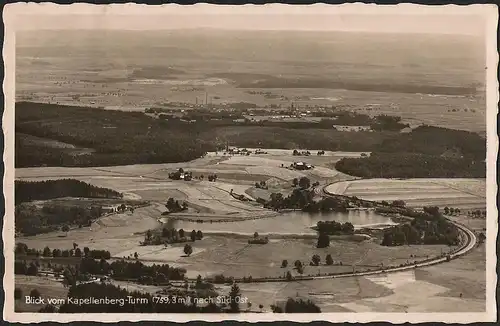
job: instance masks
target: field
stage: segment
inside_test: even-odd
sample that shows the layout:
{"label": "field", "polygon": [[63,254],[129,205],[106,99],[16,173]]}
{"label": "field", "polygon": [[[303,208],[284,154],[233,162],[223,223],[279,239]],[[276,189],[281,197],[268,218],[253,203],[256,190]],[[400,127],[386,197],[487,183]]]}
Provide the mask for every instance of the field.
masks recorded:
{"label": "field", "polygon": [[[210,32],[210,38],[202,31],[183,31],[176,33],[152,33],[131,38],[120,32],[98,35],[90,35],[84,32],[59,32],[55,38],[50,32],[36,34],[20,33],[17,38],[16,98],[20,100],[99,106],[110,109],[139,110],[149,107],[161,107],[166,103],[180,102],[192,104],[203,102],[208,93],[210,103],[248,102],[258,105],[289,105],[292,101],[303,108],[307,105],[336,106],[373,114],[383,113],[400,115],[413,125],[422,123],[485,132],[484,76],[483,41],[468,37],[444,38],[414,35],[411,40],[393,35],[380,35],[376,38],[364,34],[322,33],[272,33],[256,32],[238,33],[237,37],[231,32]],[[146,53],[135,51],[147,45],[150,50]],[[255,51],[241,51],[249,43]],[[443,57],[440,53],[454,53],[454,57]],[[79,57],[79,61],[68,57],[69,52]],[[118,54],[122,59],[119,63],[113,60]],[[52,47],[44,46],[48,37]],[[273,50],[269,51],[268,45],[273,43]],[[390,53],[383,52],[388,48],[392,49]]]}
{"label": "field", "polygon": [[486,180],[482,179],[417,179],[399,180],[373,179],[350,181],[339,182],[326,187],[326,191],[333,193],[351,196],[356,196],[363,199],[378,201],[384,200],[391,201],[399,199],[405,201],[409,207],[420,207],[434,205],[444,208],[445,206],[469,209],[480,209],[486,207]]}

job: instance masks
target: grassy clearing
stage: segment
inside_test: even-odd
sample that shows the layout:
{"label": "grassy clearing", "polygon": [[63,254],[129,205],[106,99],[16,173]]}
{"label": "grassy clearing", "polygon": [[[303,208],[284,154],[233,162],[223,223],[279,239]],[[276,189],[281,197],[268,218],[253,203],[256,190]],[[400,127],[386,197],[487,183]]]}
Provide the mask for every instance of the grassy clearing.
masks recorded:
{"label": "grassy clearing", "polygon": [[[362,270],[379,268],[382,262],[385,266],[401,264],[430,256],[439,255],[443,251],[450,250],[445,246],[412,246],[397,248],[387,248],[371,242],[356,243],[341,241],[332,241],[330,248],[315,249],[316,239],[292,240],[276,240],[264,245],[249,245],[245,239],[217,237],[212,236],[209,242],[195,242],[192,247],[204,250],[195,256],[179,258],[176,262],[184,264],[189,264],[192,269],[203,271],[207,274],[222,273],[227,276],[241,277],[245,276],[260,277],[270,277],[283,276],[288,270],[294,275],[298,275],[293,266],[295,260],[301,260],[305,268],[305,275],[317,275],[317,273],[343,272],[352,271],[354,263],[356,270]],[[323,263],[319,266],[308,266],[313,254],[319,254]],[[337,265],[331,266],[323,265],[327,254],[331,254],[335,263],[342,262],[342,266]],[[281,263],[285,258],[288,262],[288,268],[281,268]],[[415,255],[420,258],[410,258],[410,255]]]}

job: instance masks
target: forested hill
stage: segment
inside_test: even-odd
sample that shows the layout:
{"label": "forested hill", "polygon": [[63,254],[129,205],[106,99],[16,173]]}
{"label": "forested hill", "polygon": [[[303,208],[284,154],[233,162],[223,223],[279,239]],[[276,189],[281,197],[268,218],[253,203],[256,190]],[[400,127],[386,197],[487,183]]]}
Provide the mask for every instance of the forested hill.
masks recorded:
{"label": "forested hill", "polygon": [[110,189],[97,187],[78,180],[70,179],[63,179],[59,180],[52,180],[36,182],[19,181],[15,181],[15,204],[17,205],[21,203],[36,200],[45,200],[64,197],[75,197],[98,198],[121,198],[122,194],[116,191]]}
{"label": "forested hill", "polygon": [[465,158],[468,158],[475,161],[484,161],[486,158],[486,139],[475,133],[467,131],[449,129],[440,127],[428,126],[424,125],[416,128],[410,133],[400,135],[400,136],[385,140],[378,145],[375,150],[377,152],[404,153],[402,152],[413,153],[419,153],[433,155],[441,155],[450,150],[454,150]]}
{"label": "forested hill", "polygon": [[326,128],[319,123],[303,126],[285,122],[262,125],[236,122],[231,119],[186,121],[178,119],[157,119],[140,112],[113,111],[95,108],[24,102],[17,102],[16,110],[15,168],[49,166],[106,166],[184,162],[201,157],[208,151],[213,151],[229,142],[234,146],[243,147],[282,148],[286,149],[303,148],[318,150],[371,152],[399,154],[420,154],[453,159],[463,157],[462,170],[474,162],[484,163],[486,152],[486,139],[475,133],[430,126],[421,126],[408,133],[399,132],[401,125],[398,120],[383,118],[372,125],[373,131],[346,132]]}

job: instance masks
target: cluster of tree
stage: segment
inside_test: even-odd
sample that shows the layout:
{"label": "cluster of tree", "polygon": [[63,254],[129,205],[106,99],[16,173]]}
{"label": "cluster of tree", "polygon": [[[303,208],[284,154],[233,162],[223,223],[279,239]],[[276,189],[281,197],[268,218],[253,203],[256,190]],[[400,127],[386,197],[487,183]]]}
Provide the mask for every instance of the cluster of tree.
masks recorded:
{"label": "cluster of tree", "polygon": [[444,215],[460,215],[461,210],[459,208],[447,207],[447,206],[443,209],[444,211]]}
{"label": "cluster of tree", "polygon": [[140,277],[147,276],[151,277],[155,280],[157,275],[161,273],[165,276],[167,280],[183,280],[186,272],[185,268],[180,268],[172,267],[167,264],[163,264],[159,265],[155,264],[151,265],[146,265],[141,262],[137,260],[132,262],[123,260],[112,261],[109,268],[113,271],[113,277],[119,279],[119,278],[130,279],[134,279],[138,280]]}
{"label": "cluster of tree", "polygon": [[[314,200],[314,192],[306,188],[301,188],[299,189],[294,189],[289,196],[285,197],[280,193],[272,193],[270,196],[270,200],[264,203],[264,207],[275,210],[286,209],[300,209],[305,212],[311,213],[328,212],[346,212],[348,207],[348,202],[340,198],[328,197],[323,198],[317,201]],[[310,187],[310,184],[306,185]]]}
{"label": "cluster of tree", "polygon": [[73,304],[68,301],[59,308],[59,313],[218,313],[223,312],[222,308],[213,303],[203,307],[199,307],[193,304],[179,300],[173,300],[172,296],[169,296],[169,304],[159,304],[158,301],[153,299],[153,295],[147,293],[136,291],[131,291],[106,283],[87,283],[73,286],[69,289],[68,296],[76,300],[92,298],[95,300],[103,300],[108,299],[123,300],[123,304],[115,304],[111,305],[104,302],[93,302],[89,304]]}
{"label": "cluster of tree", "polygon": [[460,240],[459,235],[459,231],[456,226],[451,223],[441,215],[437,207],[424,207],[424,215],[416,217],[409,223],[395,226],[388,229],[384,232],[383,239],[381,244],[385,246],[396,246],[422,244],[435,244],[458,245]]}
{"label": "cluster of tree", "polygon": [[183,168],[179,168],[177,171],[169,173],[168,175],[169,179],[175,180],[179,180],[183,179],[184,181],[188,181],[192,180],[193,176],[192,177],[192,172],[184,171],[184,169]]}
{"label": "cluster of tree", "polygon": [[360,158],[343,158],[335,164],[335,168],[340,171],[350,175],[368,178],[413,178],[436,177],[445,177],[484,178],[486,174],[486,167],[484,162],[476,161],[466,158],[449,158],[438,155],[433,155],[417,153],[391,153],[373,152],[370,157]]}
{"label": "cluster of tree", "polygon": [[15,260],[14,269],[14,273],[16,274],[25,275],[36,276],[38,273],[39,268],[39,264],[40,263],[31,261],[29,264],[25,261],[19,260]]}
{"label": "cluster of tree", "polygon": [[217,181],[217,175],[215,174],[211,175],[208,175],[207,179],[209,180],[207,181],[213,182]]}
{"label": "cluster of tree", "polygon": [[[98,166],[165,163],[170,162],[184,162],[203,156],[206,152],[214,149],[213,144],[198,135],[200,130],[196,127],[186,128],[184,123],[170,124],[165,128],[166,122],[146,115],[142,112],[131,112],[104,110],[97,108],[69,106],[26,102],[17,102],[16,107],[16,132],[59,141],[95,150],[85,155],[73,155],[73,149],[52,148],[42,144],[25,141],[20,137],[16,137],[15,166],[19,167],[40,166],[44,165],[57,166]],[[64,121],[64,123],[41,123],[49,118],[55,122]],[[207,128],[201,125],[202,130]]]}
{"label": "cluster of tree", "polygon": [[230,284],[234,283],[234,277],[231,276],[227,277],[222,274],[217,274],[212,277],[210,277],[207,279],[209,282],[213,282],[215,284]]}
{"label": "cluster of tree", "polygon": [[349,207],[348,202],[340,198],[332,197],[325,197],[317,201],[312,201],[302,208],[304,212],[314,213],[323,212],[321,213],[336,212],[346,212],[348,207]]}
{"label": "cluster of tree", "polygon": [[318,232],[330,235],[349,234],[349,235],[354,233],[354,228],[353,224],[349,222],[341,223],[334,221],[318,221],[316,227]]}
{"label": "cluster of tree", "polygon": [[64,232],[69,232],[69,225],[79,225],[77,227],[90,226],[92,221],[102,216],[103,211],[101,206],[94,205],[90,207],[78,206],[69,206],[55,202],[43,205],[40,209],[39,205],[33,205],[29,203],[23,203],[15,207],[15,226],[17,231],[25,235],[33,235],[50,232],[60,229]]}
{"label": "cluster of tree", "polygon": [[[296,269],[299,274],[303,274],[304,272],[304,267],[301,261],[300,260],[296,260],[294,263],[294,269]],[[287,279],[289,279],[288,274],[287,275]],[[290,275],[291,277],[291,274]]]}
{"label": "cluster of tree", "polygon": [[486,210],[481,210],[477,209],[477,210],[468,211],[467,213],[469,217],[476,218],[486,218],[486,214],[487,214]]}
{"label": "cluster of tree", "polygon": [[289,298],[286,302],[284,308],[277,305],[271,305],[271,310],[275,313],[321,313],[321,309],[313,302],[309,299],[306,301],[302,299],[297,299]]}
{"label": "cluster of tree", "polygon": [[176,230],[178,229],[167,227],[161,228],[161,233],[159,230],[155,232],[148,230],[145,235],[145,240],[140,244],[145,245],[158,245],[162,244],[166,245],[176,243],[181,243],[189,241],[194,242],[203,238],[203,233],[199,230],[197,231],[193,230],[188,234],[182,229]]}
{"label": "cluster of tree", "polygon": [[174,213],[183,211],[187,210],[188,206],[187,202],[183,202],[181,206],[180,202],[171,197],[169,197],[165,206],[168,210],[169,213]]}
{"label": "cluster of tree", "polygon": [[262,181],[258,182],[255,182],[255,187],[259,189],[268,189],[268,187],[266,183],[266,181]]}
{"label": "cluster of tree", "polygon": [[299,186],[299,187],[303,189],[307,189],[310,188],[311,184],[311,182],[309,178],[305,177],[301,177],[300,179],[296,178],[295,177],[292,181],[292,186],[295,187]]}
{"label": "cluster of tree", "polygon": [[293,156],[309,156],[311,155],[310,151],[300,151],[300,152],[296,149],[294,149],[292,153]]}
{"label": "cluster of tree", "polygon": [[15,204],[17,205],[21,203],[36,200],[45,200],[64,197],[106,198],[122,198],[122,194],[116,191],[110,189],[97,187],[75,179],[61,179],[57,180],[50,180],[34,182],[30,181],[15,181]]}
{"label": "cluster of tree", "polygon": [[478,236],[478,240],[479,244],[485,243],[484,242],[486,239],[486,235],[482,232],[480,232]]}

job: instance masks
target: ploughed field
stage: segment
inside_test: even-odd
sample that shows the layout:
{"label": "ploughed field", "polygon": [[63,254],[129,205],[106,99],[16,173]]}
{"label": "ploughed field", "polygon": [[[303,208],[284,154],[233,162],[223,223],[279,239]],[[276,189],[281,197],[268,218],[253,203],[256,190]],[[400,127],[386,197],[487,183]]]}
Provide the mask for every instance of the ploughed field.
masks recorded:
{"label": "ploughed field", "polygon": [[339,182],[327,186],[324,190],[330,193],[357,197],[365,200],[382,201],[404,200],[408,206],[418,208],[425,206],[437,206],[442,208],[446,206],[463,209],[484,209],[486,206],[486,179],[435,178],[430,179],[408,179],[404,180],[372,179]]}

